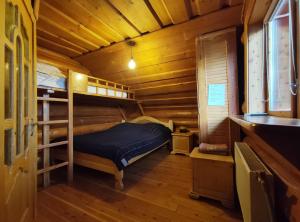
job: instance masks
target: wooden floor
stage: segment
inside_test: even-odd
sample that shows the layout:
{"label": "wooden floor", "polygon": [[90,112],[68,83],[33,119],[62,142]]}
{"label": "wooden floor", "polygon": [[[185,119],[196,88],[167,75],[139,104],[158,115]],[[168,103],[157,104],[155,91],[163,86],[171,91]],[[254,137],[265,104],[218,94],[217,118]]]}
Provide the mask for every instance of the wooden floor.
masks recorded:
{"label": "wooden floor", "polygon": [[53,185],[48,188],[43,190],[38,193],[38,222],[94,222],[105,221],[109,222],[120,221],[132,222],[130,221],[175,221],[182,222],[186,221],[217,222],[242,221],[239,213],[234,211],[230,211],[224,208],[217,202],[205,199],[199,200],[193,200],[189,198],[188,194],[191,188],[191,161],[189,157],[177,155],[170,155],[166,149],[161,149],[128,167],[125,171],[125,190],[122,192],[117,191],[112,188],[114,183],[112,176],[95,171],[83,168],[76,168],[74,185],[70,186],[56,181],[57,184]]}

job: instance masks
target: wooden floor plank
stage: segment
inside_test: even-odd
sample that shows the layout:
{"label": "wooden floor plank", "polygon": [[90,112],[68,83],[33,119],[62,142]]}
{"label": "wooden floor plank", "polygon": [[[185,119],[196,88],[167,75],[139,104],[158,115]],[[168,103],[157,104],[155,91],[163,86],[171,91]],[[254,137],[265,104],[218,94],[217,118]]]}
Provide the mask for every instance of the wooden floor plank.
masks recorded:
{"label": "wooden floor plank", "polygon": [[68,185],[59,183],[65,176],[63,171],[58,170],[54,176],[55,184],[43,190],[38,193],[38,213],[37,222],[44,222],[57,221],[68,222],[94,222],[98,221],[121,222],[155,221],[164,222],[186,222],[198,221],[201,222],[210,222],[214,221],[223,222],[237,222],[242,221],[240,212],[228,210],[222,206],[219,202],[206,199],[194,200],[189,198],[188,194],[191,189],[192,181],[191,159],[189,157],[177,155],[169,155],[169,151],[165,149],[160,149],[125,169],[125,175],[124,179],[125,189],[122,191],[118,191],[113,188],[114,183],[114,179],[111,175],[85,168],[79,167],[75,167],[75,179],[73,185]]}

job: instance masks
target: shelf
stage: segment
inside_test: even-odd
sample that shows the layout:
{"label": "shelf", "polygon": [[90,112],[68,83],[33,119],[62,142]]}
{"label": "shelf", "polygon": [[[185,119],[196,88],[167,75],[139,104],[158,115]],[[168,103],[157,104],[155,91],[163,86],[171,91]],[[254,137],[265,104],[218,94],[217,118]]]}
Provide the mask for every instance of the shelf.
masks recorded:
{"label": "shelf", "polygon": [[68,102],[69,100],[68,99],[58,98],[53,98],[41,97],[36,98],[39,100],[37,101],[42,101],[57,102]]}
{"label": "shelf", "polygon": [[38,125],[46,125],[61,124],[65,124],[69,122],[68,120],[55,120],[51,121],[38,121]]}
{"label": "shelf", "polygon": [[56,169],[66,166],[70,163],[68,162],[64,162],[54,165],[48,167],[43,169],[38,170],[37,173],[38,175],[43,174]]}
{"label": "shelf", "polygon": [[287,118],[283,118],[271,116],[256,116],[244,115],[241,115],[237,116],[231,116],[230,119],[238,124],[247,128],[250,130],[255,127],[261,125],[274,126],[293,127],[300,127],[300,121],[299,119]]}
{"label": "shelf", "polygon": [[59,146],[68,144],[68,141],[63,141],[59,142],[53,143],[42,145],[43,144],[38,145],[38,150],[42,150],[46,148],[49,148]]}

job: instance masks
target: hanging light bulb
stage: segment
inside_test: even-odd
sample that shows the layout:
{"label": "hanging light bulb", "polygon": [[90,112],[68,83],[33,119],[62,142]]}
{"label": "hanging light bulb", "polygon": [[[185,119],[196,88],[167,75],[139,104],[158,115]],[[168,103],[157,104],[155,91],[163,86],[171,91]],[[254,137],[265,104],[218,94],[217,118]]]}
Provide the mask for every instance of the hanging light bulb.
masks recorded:
{"label": "hanging light bulb", "polygon": [[132,70],[136,68],[136,62],[134,60],[133,56],[132,47],[135,46],[136,43],[133,41],[129,41],[128,44],[131,48],[131,58],[128,63],[129,70],[130,69]]}
{"label": "hanging light bulb", "polygon": [[136,64],[133,58],[131,58],[128,64],[129,69],[135,69],[136,68]]}

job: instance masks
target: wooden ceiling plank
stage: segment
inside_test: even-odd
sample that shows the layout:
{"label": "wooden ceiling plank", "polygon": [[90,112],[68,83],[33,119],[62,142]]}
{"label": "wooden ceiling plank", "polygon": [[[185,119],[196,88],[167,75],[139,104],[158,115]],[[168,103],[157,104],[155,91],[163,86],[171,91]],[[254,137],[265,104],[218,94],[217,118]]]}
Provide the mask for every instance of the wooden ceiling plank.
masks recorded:
{"label": "wooden ceiling plank", "polygon": [[57,26],[62,26],[66,29],[67,29],[71,32],[79,34],[81,37],[90,42],[94,43],[97,47],[97,48],[104,45],[108,45],[111,43],[99,35],[95,33],[78,22],[65,14],[61,10],[56,8],[48,3],[44,1],[42,1],[40,9],[41,14],[45,17],[49,17],[48,18],[52,23],[56,23]]}
{"label": "wooden ceiling plank", "polygon": [[185,0],[177,0],[176,3],[177,4],[174,4],[174,0],[162,0],[162,2],[171,19],[173,24],[176,24],[189,20],[189,16],[187,10]]}
{"label": "wooden ceiling plank", "polygon": [[156,20],[162,29],[163,25],[164,26],[158,15],[150,3],[149,0],[144,0],[145,3],[149,10],[152,14],[153,16]]}
{"label": "wooden ceiling plank", "polygon": [[59,44],[55,42],[53,42],[45,38],[38,36],[37,37],[37,42],[38,46],[41,46],[50,50],[51,49],[58,52],[71,57],[77,56],[81,54],[81,52],[79,52],[68,47],[64,45]]}
{"label": "wooden ceiling plank", "polygon": [[162,2],[162,0],[148,0],[152,6],[152,7],[155,11],[158,16],[159,16],[160,20],[164,26],[166,26],[172,24],[172,22]]}
{"label": "wooden ceiling plank", "polygon": [[109,42],[115,42],[123,40],[124,38],[122,35],[108,24],[104,22],[101,18],[105,16],[99,14],[102,16],[96,16],[88,10],[85,6],[87,3],[87,1],[71,0],[66,1],[56,0],[44,0],[46,1],[51,5],[57,9],[60,10],[68,16],[92,31],[93,32],[100,36],[104,39]]}
{"label": "wooden ceiling plank", "polygon": [[243,4],[244,0],[227,0],[228,3],[226,3],[230,6],[240,5]]}
{"label": "wooden ceiling plank", "polygon": [[185,2],[187,14],[189,19],[191,19],[193,16],[193,12],[191,2],[190,0],[184,0]]}
{"label": "wooden ceiling plank", "polygon": [[123,1],[117,0],[109,0],[110,3],[116,8],[133,24],[143,33],[154,31],[160,29],[160,27],[158,23],[146,5],[144,1],[138,0]]}
{"label": "wooden ceiling plank", "polygon": [[203,15],[222,9],[226,4],[226,0],[208,0],[210,1],[204,0],[192,0],[191,2],[192,8],[194,15],[195,16],[199,15]]}
{"label": "wooden ceiling plank", "polygon": [[[205,16],[196,18],[188,22],[169,27],[140,37],[135,38],[137,45],[134,49],[134,56],[142,56],[137,60],[137,68],[134,70],[128,70],[127,64],[130,57],[130,52],[124,41],[113,45],[79,57],[75,59],[87,67],[96,75],[111,79],[117,79],[121,81],[127,78],[161,72],[166,72],[179,69],[195,67],[195,62],[194,55],[191,59],[194,47],[186,44],[186,50],[179,45],[191,43],[194,44],[195,37],[202,33],[210,32],[230,26],[239,25],[242,6],[234,6]],[[163,53],[161,58],[159,55],[166,47],[166,52],[169,52],[168,48],[177,48],[182,55],[174,57],[178,60],[173,62],[174,58],[165,58],[166,64],[156,65],[157,60],[164,60]],[[144,61],[149,60],[148,51],[153,60],[146,63]],[[140,64],[149,65],[148,67],[141,67]],[[159,52],[157,57],[153,52]],[[124,54],[123,58],[118,56]]]}
{"label": "wooden ceiling plank", "polygon": [[48,17],[45,17],[41,14],[40,13],[37,26],[48,30],[53,33],[54,33],[59,36],[61,36],[70,41],[74,42],[79,45],[86,48],[90,51],[94,50],[99,48],[99,46],[87,40],[79,35],[75,32],[71,31],[63,26],[51,21]]}
{"label": "wooden ceiling plank", "polygon": [[[132,38],[137,36],[141,33],[134,27],[115,10],[107,1],[103,0],[102,1],[96,0],[76,0],[77,4],[80,4],[82,8],[85,8],[90,14],[94,19],[98,20],[107,26],[114,30],[117,30],[118,35],[122,37],[122,40],[129,37]],[[114,40],[117,41],[119,40]]]}
{"label": "wooden ceiling plank", "polygon": [[50,32],[46,30],[41,27],[37,27],[37,36],[40,36],[50,40],[55,41],[61,44],[64,44],[69,47],[79,51],[82,53],[85,53],[89,50],[76,44],[66,39],[56,35],[55,34]]}

